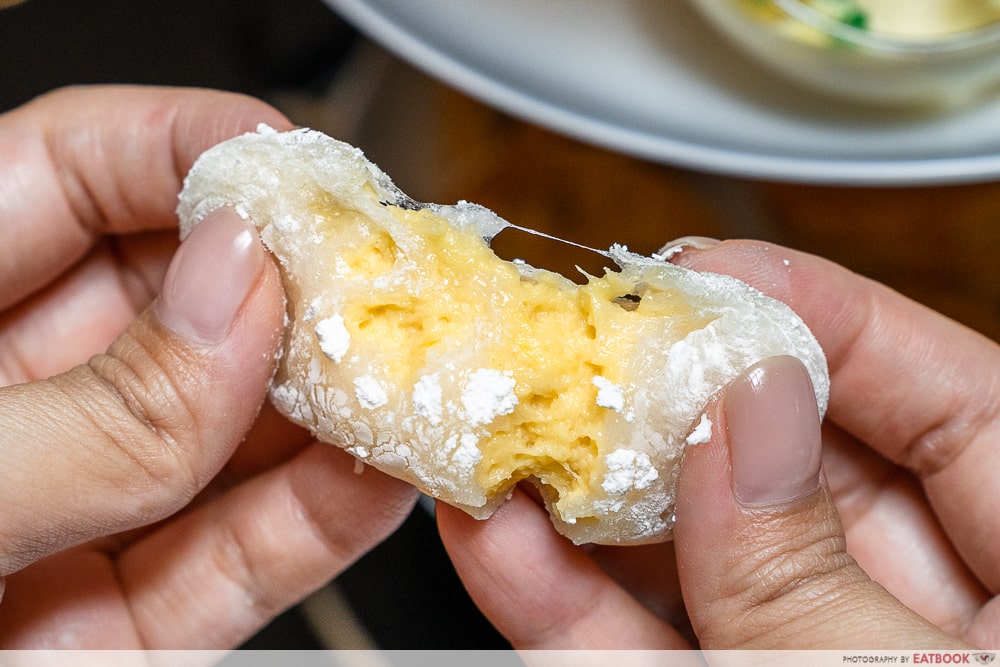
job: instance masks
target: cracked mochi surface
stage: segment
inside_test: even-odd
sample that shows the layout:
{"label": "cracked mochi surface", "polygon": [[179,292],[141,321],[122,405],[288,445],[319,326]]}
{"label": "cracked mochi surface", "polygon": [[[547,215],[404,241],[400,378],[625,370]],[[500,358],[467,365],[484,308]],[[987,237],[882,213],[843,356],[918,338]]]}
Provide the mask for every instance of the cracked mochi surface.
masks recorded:
{"label": "cracked mochi surface", "polygon": [[827,404],[829,381],[824,355],[810,332],[790,309],[730,277],[698,273],[615,246],[605,254],[616,267],[579,285],[560,275],[496,257],[488,242],[510,224],[485,208],[464,202],[449,206],[416,203],[404,194],[357,149],[310,129],[280,133],[264,127],[207,150],[188,174],[178,209],[184,236],[213,210],[228,205],[255,224],[266,246],[279,262],[287,299],[287,327],[270,398],[280,411],[320,439],[346,449],[361,460],[479,518],[487,518],[522,479],[536,482],[557,529],[577,543],[634,544],[662,541],[670,537],[678,471],[684,448],[707,439],[711,424],[700,420],[706,405],[719,390],[754,363],[774,355],[796,355],[810,372],[822,414]]}

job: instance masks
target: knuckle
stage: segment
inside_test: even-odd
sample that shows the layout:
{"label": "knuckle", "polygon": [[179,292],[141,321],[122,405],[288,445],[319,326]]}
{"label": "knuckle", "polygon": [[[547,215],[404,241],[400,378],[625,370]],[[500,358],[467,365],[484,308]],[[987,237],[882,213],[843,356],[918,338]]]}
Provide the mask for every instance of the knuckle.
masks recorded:
{"label": "knuckle", "polygon": [[292,484],[289,495],[294,506],[293,513],[317,545],[325,552],[327,562],[334,564],[338,572],[345,569],[362,554],[379,543],[399,526],[413,507],[410,493],[398,498],[394,496],[381,496],[377,502],[369,503],[361,512],[341,513],[332,513],[326,508],[317,505],[314,498]]}
{"label": "knuckle", "polygon": [[843,613],[851,615],[851,608],[858,598],[857,591],[871,584],[871,580],[846,550],[846,541],[836,515],[817,517],[813,511],[792,515],[765,515],[736,538],[749,545],[743,553],[753,555],[741,560],[734,571],[729,596],[720,603],[727,606],[726,617],[740,619],[725,630],[741,645],[774,645],[779,636],[808,633],[804,628],[822,618],[827,618]]}
{"label": "knuckle", "polygon": [[845,540],[842,535],[831,534],[820,525],[803,526],[791,536],[785,531],[785,543],[772,543],[757,552],[758,556],[747,579],[746,597],[755,607],[778,601],[788,601],[802,596],[808,588],[809,596],[816,595],[822,589],[837,585],[841,576],[848,572],[855,561],[846,552]]}
{"label": "knuckle", "polygon": [[[133,475],[137,469],[148,483],[182,492],[185,497],[191,497],[201,485],[191,463],[191,451],[198,443],[197,414],[192,408],[181,389],[176,369],[168,372],[166,361],[136,339],[126,334],[120,338],[109,353],[94,356],[87,366],[98,386],[81,394],[87,401],[77,401],[77,407],[102,432],[104,445],[114,454],[130,463],[128,473]],[[170,364],[171,369],[183,368],[184,364]]]}
{"label": "knuckle", "polygon": [[219,528],[212,557],[212,567],[239,599],[239,607],[245,614],[249,614],[255,624],[264,621],[280,611],[288,603],[268,585],[267,564],[260,562],[259,551],[241,531],[223,523]]}

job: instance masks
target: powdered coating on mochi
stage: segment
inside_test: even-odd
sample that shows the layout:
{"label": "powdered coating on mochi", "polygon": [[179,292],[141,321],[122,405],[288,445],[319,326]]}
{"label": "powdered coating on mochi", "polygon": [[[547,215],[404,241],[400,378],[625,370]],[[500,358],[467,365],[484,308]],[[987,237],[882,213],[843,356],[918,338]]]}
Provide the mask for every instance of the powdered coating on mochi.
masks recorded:
{"label": "powdered coating on mochi", "polygon": [[692,446],[705,443],[711,441],[712,433],[713,423],[707,414],[703,414],[700,420],[691,433],[685,441],[688,446]]}
{"label": "powdered coating on mochi", "polygon": [[350,341],[350,335],[345,326],[343,317],[337,313],[319,322],[314,329],[319,342],[319,346],[323,353],[333,361],[339,363],[349,349]]}
{"label": "powdered coating on mochi", "polygon": [[386,390],[378,380],[370,376],[366,375],[355,379],[354,383],[356,395],[362,407],[372,410],[380,407],[384,405],[388,402],[388,395]]}
{"label": "powdered coating on mochi", "polygon": [[473,427],[489,423],[497,417],[511,413],[519,402],[514,390],[516,381],[510,374],[492,369],[479,369],[471,373],[462,392],[461,399],[468,423]]}
{"label": "powdered coating on mochi", "polygon": [[443,394],[439,381],[435,375],[424,375],[414,385],[412,397],[415,414],[428,420],[433,427],[441,424],[443,411]]}
{"label": "powdered coating on mochi", "polygon": [[619,448],[605,457],[605,464],[607,468],[601,487],[609,494],[616,495],[622,495],[634,490],[642,490],[647,488],[659,478],[659,474],[646,452],[638,452]]}
{"label": "powdered coating on mochi", "polygon": [[596,400],[598,406],[618,412],[622,412],[624,408],[624,398],[621,388],[602,376],[594,376],[591,381],[598,389]]}

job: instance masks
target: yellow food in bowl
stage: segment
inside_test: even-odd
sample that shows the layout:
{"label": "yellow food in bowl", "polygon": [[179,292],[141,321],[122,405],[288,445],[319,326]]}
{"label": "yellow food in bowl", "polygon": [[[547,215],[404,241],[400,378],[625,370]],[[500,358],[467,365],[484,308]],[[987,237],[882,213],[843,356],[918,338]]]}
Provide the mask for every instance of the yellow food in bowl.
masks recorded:
{"label": "yellow food in bowl", "polygon": [[1000,92],[1000,4],[990,0],[690,0],[699,11],[738,47],[790,81],[843,100],[913,111],[945,111],[980,102]]}

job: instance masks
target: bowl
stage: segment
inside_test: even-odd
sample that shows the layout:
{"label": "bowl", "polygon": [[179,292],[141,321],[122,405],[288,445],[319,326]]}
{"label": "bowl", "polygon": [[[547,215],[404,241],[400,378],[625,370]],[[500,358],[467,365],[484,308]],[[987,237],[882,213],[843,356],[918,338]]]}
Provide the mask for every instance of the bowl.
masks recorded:
{"label": "bowl", "polygon": [[949,109],[970,105],[1000,93],[1000,3],[996,0],[691,0],[696,9],[737,47],[791,81],[837,98],[885,107]]}

